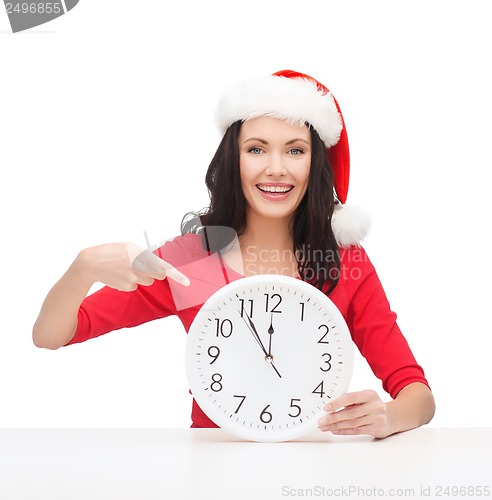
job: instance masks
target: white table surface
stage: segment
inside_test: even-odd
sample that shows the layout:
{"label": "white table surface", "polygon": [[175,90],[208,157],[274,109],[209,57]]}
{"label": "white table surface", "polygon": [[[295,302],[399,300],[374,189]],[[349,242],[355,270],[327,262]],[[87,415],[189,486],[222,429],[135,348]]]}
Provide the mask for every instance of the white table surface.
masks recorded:
{"label": "white table surface", "polygon": [[[414,430],[379,440],[366,436],[337,436],[317,431],[302,439],[281,443],[255,443],[236,438],[218,429],[0,429],[0,500],[80,500],[125,500],[232,499],[265,500],[287,498],[468,498],[492,496],[492,428],[429,428]],[[462,487],[469,487],[468,495]]]}

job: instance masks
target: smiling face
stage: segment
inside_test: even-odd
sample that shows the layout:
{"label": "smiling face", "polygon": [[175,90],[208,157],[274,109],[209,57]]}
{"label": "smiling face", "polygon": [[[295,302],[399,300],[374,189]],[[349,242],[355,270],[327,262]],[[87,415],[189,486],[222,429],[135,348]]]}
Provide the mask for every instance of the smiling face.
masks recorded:
{"label": "smiling face", "polygon": [[306,126],[291,125],[282,120],[269,117],[261,117],[243,122],[239,136],[239,148],[240,170],[242,189],[247,202],[247,216],[248,220],[259,217],[289,221],[300,203],[307,189],[311,162],[311,136],[309,130]]}

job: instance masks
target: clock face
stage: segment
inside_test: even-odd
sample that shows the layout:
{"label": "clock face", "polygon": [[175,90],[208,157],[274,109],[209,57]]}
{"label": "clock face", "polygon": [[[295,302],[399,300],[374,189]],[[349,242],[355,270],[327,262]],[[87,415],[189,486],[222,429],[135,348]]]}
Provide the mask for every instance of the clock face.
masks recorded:
{"label": "clock face", "polygon": [[258,275],[244,278],[226,285],[207,300],[198,313],[189,331],[186,349],[186,366],[189,385],[195,399],[207,416],[219,426],[238,436],[257,441],[281,441],[298,437],[316,427],[318,418],[324,414],[323,408],[326,403],[347,391],[353,369],[353,346],[348,328],[340,312],[330,299],[315,287],[298,279],[277,275]]}

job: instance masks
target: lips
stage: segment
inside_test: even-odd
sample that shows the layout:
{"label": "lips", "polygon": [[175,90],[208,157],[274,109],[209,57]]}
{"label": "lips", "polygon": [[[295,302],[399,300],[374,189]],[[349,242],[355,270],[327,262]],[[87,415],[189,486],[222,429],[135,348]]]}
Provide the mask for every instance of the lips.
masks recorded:
{"label": "lips", "polygon": [[263,184],[257,184],[256,186],[262,193],[266,193],[270,195],[282,195],[287,193],[291,191],[294,187],[293,185],[280,183],[267,183]]}
{"label": "lips", "polygon": [[256,188],[257,188],[261,197],[265,200],[269,202],[282,202],[288,199],[290,195],[294,188],[294,186],[290,184],[280,183],[263,183],[259,184],[256,184]]}

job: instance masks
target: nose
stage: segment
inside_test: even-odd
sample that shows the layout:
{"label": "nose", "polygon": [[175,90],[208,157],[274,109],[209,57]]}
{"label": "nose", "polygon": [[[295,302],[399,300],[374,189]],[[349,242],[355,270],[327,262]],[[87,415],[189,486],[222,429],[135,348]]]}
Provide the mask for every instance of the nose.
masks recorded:
{"label": "nose", "polygon": [[265,171],[266,174],[273,177],[278,177],[286,175],[286,169],[283,160],[282,156],[279,154],[271,154],[269,158]]}

